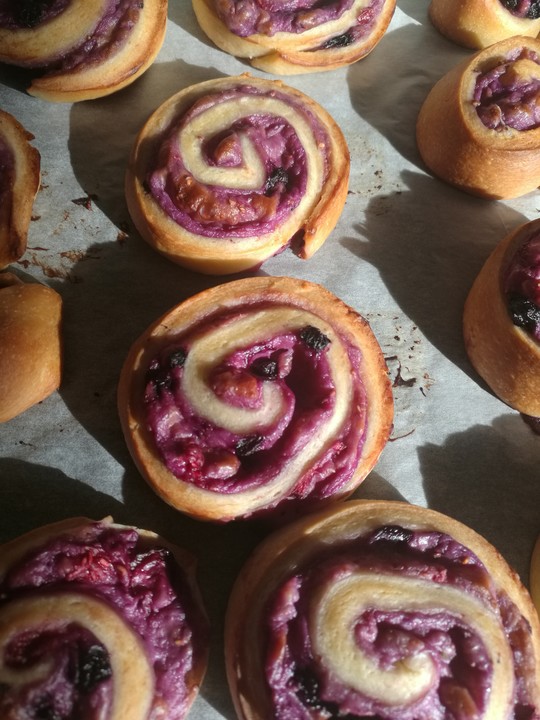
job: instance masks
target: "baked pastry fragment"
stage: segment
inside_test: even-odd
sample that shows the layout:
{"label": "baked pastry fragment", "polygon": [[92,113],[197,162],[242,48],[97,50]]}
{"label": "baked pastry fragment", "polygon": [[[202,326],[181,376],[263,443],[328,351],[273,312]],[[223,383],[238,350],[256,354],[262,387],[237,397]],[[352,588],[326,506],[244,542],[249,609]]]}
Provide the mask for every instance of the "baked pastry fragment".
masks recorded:
{"label": "baked pastry fragment", "polygon": [[320,514],[309,516],[270,535],[251,555],[235,582],[226,615],[225,646],[228,681],[240,720],[350,718],[385,718],[415,720],[538,718],[540,713],[540,624],[528,593],[497,551],[474,531],[435,511],[396,502],[348,501]]}
{"label": "baked pastry fragment", "polygon": [[234,0],[193,0],[193,7],[201,28],[218,47],[228,53],[243,58],[248,58],[254,67],[271,73],[284,75],[326,71],[354,63],[369,54],[379,42],[388,28],[396,6],[396,0],[334,0],[324,4],[313,2],[274,3],[263,0],[248,0],[240,4]]}
{"label": "baked pastry fragment", "polygon": [[302,258],[309,258],[322,244],[338,220],[346,199],[349,175],[349,153],[341,130],[325,110],[304,94],[279,82],[259,79],[246,75],[209,81],[184,89],[158,108],[138,134],[126,176],[126,197],[133,221],[145,240],[169,259],[191,269],[210,274],[224,274],[255,268],[268,258],[289,246]]}
{"label": "baked pastry fragment", "polygon": [[61,334],[62,302],[60,295],[53,289],[38,283],[25,283],[10,273],[0,273],[0,422],[8,421],[33,405],[45,399],[60,386],[62,364],[61,360],[62,348]]}
{"label": "baked pastry fragment", "polygon": [[0,5],[0,61],[37,71],[27,92],[46,100],[72,102],[100,97],[113,93],[130,84],[152,64],[163,43],[167,16],[168,0],[53,0],[7,0]]}
{"label": "baked pastry fragment", "polygon": [[463,319],[465,346],[471,363],[497,396],[509,405],[524,414],[536,418],[540,417],[540,220],[535,220],[518,227],[500,242],[484,264],[473,285],[466,300]]}
{"label": "baked pastry fragment", "polygon": [[0,715],[4,718],[109,718],[113,720],[180,720],[185,717],[196,695],[205,670],[207,651],[207,623],[194,578],[194,562],[191,556],[151,532],[113,523],[110,517],[98,522],[82,518],[75,518],[40,528],[1,547],[0,565],[0,652]]}
{"label": "baked pastry fragment", "polygon": [[483,197],[497,199],[518,197],[536,189],[540,183],[540,44],[538,39],[517,36],[494,44],[458,65],[437,82],[424,101],[418,117],[416,135],[420,155],[429,169],[440,179],[469,193]]}
{"label": "baked pastry fragment", "polygon": [[4,268],[21,257],[25,252],[34,199],[40,186],[40,153],[30,143],[34,136],[26,130],[11,114],[0,110],[0,269]]}
{"label": "baked pastry fragment", "polygon": [[142,475],[163,499],[179,510],[200,519],[225,522],[238,518],[266,516],[278,521],[349,496],[373,468],[387,440],[393,419],[392,395],[382,352],[366,321],[322,286],[293,279],[262,277],[232,282],[204,291],[167,312],[135,342],[124,363],[118,388],[118,407],[126,442]]}
{"label": "baked pastry fragment", "polygon": [[429,17],[439,32],[453,42],[468,48],[481,49],[512,36],[520,36],[537,37],[540,32],[540,3],[536,0],[431,0],[429,8]]}

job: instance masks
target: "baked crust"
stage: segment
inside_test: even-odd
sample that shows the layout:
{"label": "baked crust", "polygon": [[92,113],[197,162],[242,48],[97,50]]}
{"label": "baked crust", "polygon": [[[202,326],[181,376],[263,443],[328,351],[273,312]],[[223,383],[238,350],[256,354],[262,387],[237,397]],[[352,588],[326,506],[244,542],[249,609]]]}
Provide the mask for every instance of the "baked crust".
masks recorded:
{"label": "baked crust", "polygon": [[[126,175],[125,189],[128,207],[133,221],[141,235],[151,246],[170,260],[190,269],[209,274],[227,274],[255,268],[268,258],[286,248],[296,235],[294,250],[302,258],[307,259],[317,251],[337,223],[347,196],[350,163],[347,145],[340,128],[326,111],[306,95],[277,81],[271,81],[244,75],[204,82],[187,88],[172,97],[156,110],[141,130],[134,145]],[[226,226],[218,237],[206,237],[179,224],[164,210],[148,190],[147,174],[159,153],[165,131],[174,128],[186,112],[215,93],[230,92],[237,92],[237,100],[228,101],[227,124],[231,125],[243,117],[258,113],[284,115],[293,126],[308,157],[308,188],[295,208],[274,229],[248,237],[230,237],[237,225]],[[219,132],[226,132],[221,105],[197,118],[197,136],[210,139]],[[209,181],[206,176],[215,169],[202,158],[199,167],[188,176],[202,186],[204,192],[227,187],[227,180]],[[231,183],[244,183],[243,176],[247,175],[249,180],[257,171],[259,149],[253,147],[251,152],[255,157],[246,156]],[[311,113],[326,132],[327,140],[321,148],[308,122],[306,113]],[[263,171],[260,186],[250,186],[254,193],[264,197],[264,184],[269,177]],[[191,132],[192,123],[188,123],[179,137],[178,143]],[[245,94],[244,86],[255,88],[256,94]],[[193,212],[186,203],[187,213]],[[329,167],[324,171],[325,161]]]}
{"label": "baked crust", "polygon": [[[265,649],[269,641],[268,608],[277,590],[307,562],[310,573],[317,573],[328,550],[384,526],[442,532],[473,552],[486,568],[498,594],[509,597],[530,627],[530,657],[524,661],[526,680],[529,696],[538,709],[540,702],[538,665],[540,661],[540,627],[538,618],[530,598],[515,572],[510,568],[497,550],[474,531],[451,518],[435,511],[399,502],[371,501],[350,501],[318,514],[309,516],[271,534],[257,547],[241,570],[233,586],[226,615],[225,634],[225,652],[228,681],[239,720],[264,720],[269,717],[275,717],[269,689],[264,678]],[[426,580],[424,591],[411,596],[407,584],[399,588],[400,567],[397,562],[388,579],[397,582],[393,589],[396,609],[410,610],[416,601],[422,606],[426,597],[425,609],[428,613],[445,609],[442,585],[434,603],[431,588],[437,587],[433,580]],[[335,623],[325,629],[315,625],[311,625],[310,642],[314,642],[313,632],[329,635],[330,651],[339,657],[342,651],[339,645],[333,645],[333,638],[341,638],[343,621],[345,635],[352,634],[351,625],[347,625],[348,601],[344,600],[332,618]],[[350,599],[356,619],[361,611],[360,592],[369,594],[366,584],[372,583],[373,595],[369,607],[375,611],[389,602],[378,588],[378,578],[385,577],[387,573],[376,573],[371,577],[362,575],[357,591]],[[342,576],[338,574],[325,581],[318,597],[312,595],[308,612],[312,622],[323,603],[326,584],[340,583]],[[411,674],[404,684],[405,694],[414,693],[417,666],[411,664]],[[505,660],[507,649],[496,645],[497,664]],[[394,678],[387,687],[388,697],[395,692],[400,680]],[[337,672],[345,670],[355,659],[351,657],[338,665]],[[324,698],[329,704],[332,699],[332,680]],[[317,697],[309,695],[309,706],[317,707]],[[292,678],[295,669],[290,660],[287,669]],[[318,657],[315,662],[328,663],[332,658]],[[279,652],[286,654],[288,650],[279,644]],[[500,706],[501,717],[506,717],[504,706]],[[464,613],[464,606],[460,606],[458,613]],[[330,673],[327,663],[325,678]],[[498,634],[496,622],[493,628]],[[472,624],[477,625],[473,615]]]}
{"label": "baked crust", "polygon": [[[75,581],[73,589],[69,586],[56,593],[45,583],[33,593],[5,602],[0,612],[0,643],[3,647],[12,633],[39,626],[41,621],[66,623],[72,621],[93,632],[106,648],[109,654],[114,680],[114,697],[110,713],[111,720],[146,720],[156,703],[154,695],[154,670],[146,655],[147,651],[137,631],[117,613],[112,603],[91,592],[80,592]],[[8,572],[30,553],[65,536],[83,537],[96,522],[84,517],[75,517],[40,527],[0,546],[0,583]],[[113,522],[110,516],[100,521],[104,527],[120,530],[136,530],[138,537],[138,546],[142,552],[163,547],[170,551],[176,562],[184,571],[189,592],[203,621],[207,622],[195,575],[196,561],[190,553],[151,531]],[[197,695],[206,670],[208,650],[207,645],[194,647],[192,668],[186,676],[186,711],[180,716],[176,707],[174,718],[185,717]],[[164,704],[156,710],[164,720],[172,716]],[[21,682],[21,669],[14,672],[15,683]],[[2,663],[0,674],[4,679],[8,671]]]}
{"label": "baked crust", "polygon": [[24,253],[26,249],[28,231],[31,220],[34,199],[40,186],[40,153],[29,142],[35,137],[30,133],[10,114],[0,110],[0,153],[4,145],[4,152],[8,153],[13,164],[11,177],[9,177],[10,171],[4,170],[4,176],[0,181],[5,187],[4,192],[0,186],[0,270],[19,259]]}
{"label": "baked crust", "polygon": [[503,288],[504,272],[517,250],[527,238],[540,231],[540,220],[535,220],[518,227],[501,241],[488,258],[474,282],[465,304],[463,319],[463,328],[466,351],[473,366],[497,396],[510,406],[524,414],[534,417],[540,417],[540,345],[529,333],[512,322]]}
{"label": "baked crust", "polygon": [[[537,188],[540,183],[540,126],[522,132],[506,125],[502,130],[490,130],[480,119],[473,104],[473,95],[478,75],[508,61],[508,57],[522,49],[530,50],[540,58],[540,41],[534,38],[514,37],[495,44],[477,53],[454,68],[436,83],[424,101],[417,120],[416,136],[419,152],[425,164],[440,179],[471,194],[494,199],[519,197]],[[510,61],[510,67],[520,74],[524,66]],[[540,64],[535,72],[540,76]]]}
{"label": "baked crust", "polygon": [[538,613],[540,614],[540,535],[535,544],[531,558],[530,567],[530,574],[529,572],[530,582],[531,596]]}
{"label": "baked crust", "polygon": [[107,0],[72,0],[67,9],[51,20],[31,28],[12,29],[0,28],[0,61],[25,67],[40,67],[45,69],[45,74],[34,78],[28,91],[32,95],[54,102],[73,102],[106,96],[117,91],[130,84],[146,71],[155,59],[164,41],[166,27],[168,0],[147,0],[138,7],[139,17],[125,42],[98,62],[83,62],[68,70],[54,70],[54,62],[57,57],[63,57],[84,42],[87,37],[91,37],[107,5]]}
{"label": "baked crust", "polygon": [[61,326],[62,304],[60,295],[51,288],[40,284],[23,283],[10,273],[2,273],[0,277],[0,422],[4,422],[18,415],[31,406],[43,400],[59,387],[61,376]]}
{"label": "baked crust", "polygon": [[320,48],[323,44],[345,33],[354,26],[369,4],[366,0],[355,0],[349,10],[338,20],[310,28],[302,33],[280,32],[273,35],[255,34],[242,37],[231,32],[216,13],[213,0],[192,0],[193,8],[200,26],[210,39],[221,49],[230,54],[243,58],[248,58],[253,66],[266,72],[281,75],[287,75],[326,71],[351,64],[367,56],[382,39],[394,14],[396,4],[395,0],[384,0],[371,28],[365,35],[355,42],[341,47],[337,45],[329,49]]}
{"label": "baked crust", "polygon": [[[287,504],[299,512],[312,505],[326,504],[349,496],[374,466],[388,439],[393,419],[392,393],[382,352],[366,321],[320,285],[288,278],[260,277],[237,281],[206,290],[178,305],[150,326],[133,345],[123,366],[118,387],[118,409],[126,442],[140,472],[156,493],[176,509],[202,520],[223,521],[265,513],[278,518]],[[263,346],[283,328],[305,325],[310,320],[331,337],[330,362],[336,387],[336,413],[305,446],[289,458],[288,467],[269,482],[230,492],[213,491],[177,477],[168,469],[147,426],[143,401],[148,368],[153,358],[176,338],[186,334],[210,338],[210,357],[202,355],[200,367],[189,371],[197,383],[197,395],[204,398],[204,416],[211,412],[218,416],[211,421],[223,429],[230,429],[236,421],[226,414],[230,406],[215,400],[209,381],[213,368],[220,367],[237,348],[258,344]],[[361,350],[361,366],[358,370],[365,395],[366,413],[363,445],[351,477],[328,497],[312,500],[311,495],[294,499],[294,492],[343,427],[346,417],[354,409],[349,406],[358,391],[349,378],[353,373],[344,343]],[[249,437],[268,422],[253,413],[253,421],[248,411],[243,421],[246,426],[239,434]],[[273,400],[265,401],[264,412],[281,412],[279,387]],[[264,322],[263,327],[245,327],[240,335],[237,323],[252,315],[254,323]],[[218,319],[224,312],[233,313],[233,318],[222,331]],[[256,312],[262,308],[271,312],[261,316]],[[274,392],[273,383],[268,381],[269,392]],[[188,401],[197,403],[197,399],[190,396]]]}
{"label": "baked crust", "polygon": [[429,11],[430,20],[440,33],[450,40],[462,46],[473,49],[482,49],[502,40],[515,36],[537,37],[540,32],[540,19],[521,18],[513,14],[502,4],[501,0],[431,0]]}

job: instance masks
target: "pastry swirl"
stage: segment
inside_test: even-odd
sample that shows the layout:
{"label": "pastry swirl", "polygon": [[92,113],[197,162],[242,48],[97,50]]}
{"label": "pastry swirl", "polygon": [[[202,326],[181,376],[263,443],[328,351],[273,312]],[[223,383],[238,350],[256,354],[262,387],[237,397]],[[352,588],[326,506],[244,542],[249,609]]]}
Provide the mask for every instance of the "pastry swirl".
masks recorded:
{"label": "pastry swirl", "polygon": [[540,41],[534,38],[514,37],[494,44],[457,66],[436,83],[423,103],[417,122],[417,142],[421,157],[432,172],[446,182],[472,194],[495,199],[518,197],[536,189],[540,183]]}
{"label": "pastry swirl", "polygon": [[335,225],[345,203],[349,174],[349,154],[343,134],[325,110],[305,95],[278,82],[243,76],[210,81],[187,88],[171,98],[155,112],[139,133],[126,177],[126,195],[131,216],[144,239],[171,260],[192,269],[211,274],[224,274],[253,268],[290,245],[300,257],[308,258],[319,248]]}
{"label": "pastry swirl", "polygon": [[250,0],[240,5],[233,0],[193,0],[193,7],[201,27],[211,40],[221,49],[235,56],[248,58],[254,67],[275,74],[295,74],[330,70],[353,63],[369,54],[382,38],[392,18],[396,4],[395,0],[336,0],[323,4],[311,1],[283,4],[257,0]]}
{"label": "pastry swirl", "polygon": [[228,679],[239,719],[252,720],[297,718],[303,720],[338,717],[431,720],[459,717],[463,720],[537,718],[540,712],[540,625],[530,598],[515,574],[492,546],[470,529],[437,512],[397,502],[350,501],[319,514],[315,514],[273,533],[253,552],[234,584],[226,617],[225,640]]}
{"label": "pastry swirl", "polygon": [[431,0],[429,8],[429,17],[439,32],[450,40],[462,46],[474,49],[481,49],[512,36],[520,36],[537,37],[540,32],[540,3],[536,0]]}
{"label": "pastry swirl", "polygon": [[0,273],[0,422],[8,421],[52,394],[60,385],[62,369],[62,298],[55,290],[39,283],[24,283],[12,274]]}
{"label": "pastry swirl", "polygon": [[17,0],[0,4],[0,62],[33,69],[42,73],[34,78],[28,90],[30,94],[52,101],[70,102],[106,96],[130,84],[152,64],[163,43],[167,16],[167,0],[51,0],[47,1]]}
{"label": "pastry swirl", "polygon": [[30,133],[10,114],[0,110],[0,179],[0,270],[22,257],[26,249],[28,231],[31,220],[34,199],[40,186],[40,154],[30,143],[34,136]]}
{"label": "pastry swirl", "polygon": [[0,715],[5,718],[19,717],[54,718],[69,717],[117,720],[148,720],[159,717],[168,720],[184,719],[196,695],[206,664],[207,626],[193,575],[193,561],[187,554],[146,531],[115,524],[109,519],[98,522],[76,518],[38,529],[3,546],[0,567]]}
{"label": "pastry swirl", "polygon": [[382,352],[366,321],[321,286],[288,278],[265,277],[235,281],[203,292],[169,311],[136,340],[125,362],[119,383],[118,406],[126,440],[139,470],[156,492],[175,508],[201,519],[220,521],[263,514],[279,518],[348,496],[372,469],[389,436],[392,420],[392,396]]}
{"label": "pastry swirl", "polygon": [[535,220],[518,227],[501,241],[486,261],[475,281],[466,300],[463,319],[465,346],[471,363],[497,396],[513,408],[528,416],[540,418],[540,220]]}

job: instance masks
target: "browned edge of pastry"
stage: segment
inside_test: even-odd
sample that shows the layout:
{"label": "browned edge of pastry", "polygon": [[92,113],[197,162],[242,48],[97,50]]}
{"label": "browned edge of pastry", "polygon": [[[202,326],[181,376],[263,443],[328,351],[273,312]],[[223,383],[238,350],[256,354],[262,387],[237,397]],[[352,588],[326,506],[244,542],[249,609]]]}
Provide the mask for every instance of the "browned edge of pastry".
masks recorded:
{"label": "browned edge of pastry", "polygon": [[521,412],[534,417],[540,417],[540,346],[530,334],[512,322],[503,288],[503,274],[514,254],[525,238],[534,232],[540,232],[540,220],[535,220],[519,226],[502,240],[489,256],[474,282],[465,303],[463,319],[463,328],[465,347],[471,363],[497,396],[510,406]]}
{"label": "browned edge of pastry", "polygon": [[472,49],[482,49],[507,38],[518,35],[533,37],[537,37],[540,31],[540,19],[521,18],[514,15],[502,4],[501,0],[431,0],[428,10],[429,18],[436,29],[445,37],[451,41],[464,47]]}
{"label": "browned edge of pastry", "polygon": [[486,71],[506,60],[508,53],[518,48],[528,48],[540,55],[540,40],[526,37],[512,37],[478,52],[452,69],[437,82],[426,97],[418,116],[416,128],[416,137],[418,149],[425,164],[440,179],[469,193],[491,199],[505,199],[519,197],[537,188],[540,183],[540,127],[520,132],[509,127],[500,132],[488,129],[479,118],[473,105],[472,98],[478,73]]}
{"label": "browned edge of pastry", "polygon": [[10,114],[0,109],[0,141],[5,142],[8,152],[12,153],[14,165],[13,170],[13,182],[9,184],[9,195],[0,206],[0,269],[4,268],[22,257],[26,249],[28,232],[31,219],[34,200],[40,186],[40,152],[29,143],[35,137],[29,132]]}
{"label": "browned edge of pastry", "polygon": [[62,366],[62,342],[61,338],[62,298],[55,290],[39,283],[23,283],[10,273],[3,273],[0,277],[0,423],[11,419],[52,394],[60,385]]}

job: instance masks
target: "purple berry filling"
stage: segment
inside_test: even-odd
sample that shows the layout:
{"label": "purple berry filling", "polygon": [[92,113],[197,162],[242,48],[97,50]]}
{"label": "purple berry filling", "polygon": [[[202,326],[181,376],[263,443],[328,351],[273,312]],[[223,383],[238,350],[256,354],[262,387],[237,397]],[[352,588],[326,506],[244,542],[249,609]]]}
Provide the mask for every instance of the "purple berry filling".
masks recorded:
{"label": "purple berry filling", "polygon": [[[262,114],[247,115],[239,119],[226,131],[211,139],[203,150],[205,162],[211,166],[236,167],[242,162],[239,134],[247,135],[256,149],[265,168],[266,182],[257,190],[243,190],[219,186],[207,186],[200,183],[186,170],[178,142],[179,134],[195,117],[218,104],[248,96],[264,95],[264,91],[251,86],[238,86],[228,90],[210,95],[198,101],[181,118],[177,118],[165,132],[156,157],[156,165],[149,169],[147,185],[153,197],[167,215],[183,228],[199,236],[215,238],[225,235],[231,238],[244,238],[271,233],[284,222],[301,201],[306,188],[307,172],[305,151],[295,131],[287,121],[274,115]],[[308,122],[323,153],[328,146],[328,137],[324,127],[311,111],[286,95],[274,91],[273,97],[293,106]],[[328,167],[328,158],[324,155],[325,175]]]}
{"label": "purple berry filling", "polygon": [[355,24],[344,33],[326,40],[320,48],[315,48],[315,50],[328,49],[339,49],[343,47],[351,46],[361,42],[372,33],[386,0],[373,0],[370,5],[360,11],[356,19]]}
{"label": "purple berry filling", "polygon": [[21,28],[30,28],[40,24],[51,20],[65,10],[69,4],[70,0],[0,0],[0,27],[14,30]]}
{"label": "purple berry filling", "polygon": [[[80,45],[72,48],[65,55],[52,55],[44,61],[29,63],[27,67],[45,67],[49,73],[61,73],[73,71],[81,65],[85,66],[100,63],[123,47],[127,41],[137,22],[143,5],[139,0],[110,0],[106,11],[97,24],[92,34],[80,39]],[[51,3],[25,0],[24,6],[30,8],[32,20],[29,25],[35,27],[49,21],[61,13],[70,4],[61,0],[55,0]],[[25,26],[24,16],[22,20],[18,0],[0,0],[0,26],[15,30]],[[43,15],[39,9],[43,8]],[[26,19],[26,26],[30,22]]]}
{"label": "purple berry filling", "polygon": [[362,613],[354,627],[355,640],[361,650],[385,667],[422,652],[428,652],[442,681],[412,706],[392,707],[348,688],[324,666],[324,659],[314,655],[308,625],[310,605],[322,587],[358,571],[403,575],[457,588],[499,608],[500,619],[512,649],[516,674],[514,713],[508,717],[533,720],[540,716],[530,703],[520,669],[529,648],[528,625],[506,596],[498,596],[483,565],[473,553],[446,535],[437,532],[408,530],[392,526],[382,528],[333,548],[318,547],[311,557],[272,594],[267,607],[266,628],[267,645],[261,651],[265,659],[266,680],[272,699],[274,720],[310,720],[314,717],[358,719],[368,717],[380,720],[444,720],[451,717],[469,720],[482,716],[490,691],[492,663],[479,636],[456,615],[444,610],[431,614],[412,611],[390,612],[373,608]]}
{"label": "purple berry filling", "polygon": [[[328,420],[335,406],[335,391],[326,353],[328,338],[315,328],[309,326],[298,332],[291,332],[268,338],[264,343],[234,351],[220,367],[214,368],[208,382],[221,401],[236,407],[257,408],[262,401],[262,385],[267,382],[276,383],[284,399],[284,409],[272,425],[243,436],[211,423],[194,412],[182,388],[183,364],[174,360],[179,347],[184,358],[189,354],[190,337],[179,338],[177,345],[168,348],[152,361],[148,370],[144,401],[147,425],[165,465],[178,478],[202,488],[222,493],[232,493],[263,486],[272,481]],[[360,351],[348,345],[351,369],[354,374],[354,394],[348,418],[331,444],[300,477],[291,497],[321,499],[332,495],[348,482],[358,462],[366,433],[366,402],[363,385],[357,369],[361,366]]]}
{"label": "purple berry filling", "polygon": [[507,268],[503,280],[503,286],[512,320],[517,325],[525,329],[536,341],[540,343],[540,233],[536,233],[525,240],[514,255]]}
{"label": "purple berry filling", "polygon": [[[101,523],[92,523],[82,532],[64,535],[29,553],[9,571],[0,584],[0,607],[40,592],[52,593],[75,592],[104,600],[117,610],[143,641],[147,655],[155,674],[155,691],[154,708],[167,707],[167,718],[171,720],[184,718],[187,699],[185,681],[206,642],[206,622],[197,606],[186,576],[166,548],[142,548],[135,530],[113,528]],[[20,686],[0,686],[0,716],[64,720],[75,717],[90,720],[103,716],[103,709],[110,706],[113,690],[113,680],[107,651],[89,631],[72,623],[62,630],[26,633],[15,638],[4,653],[4,662],[13,669],[29,667],[45,658],[52,659],[53,670],[42,681]]]}
{"label": "purple berry filling", "polygon": [[521,18],[534,19],[540,18],[540,0],[500,0],[502,5],[514,15]]}
{"label": "purple berry filling", "polygon": [[516,70],[518,62],[523,60],[533,62],[540,66],[540,60],[535,52],[526,48],[517,51],[503,63],[478,76],[473,97],[473,103],[480,119],[485,126],[493,130],[502,131],[509,127],[519,131],[526,131],[540,127],[540,81],[538,72],[533,76],[528,76]]}
{"label": "purple berry filling", "polygon": [[[280,32],[299,34],[338,19],[353,6],[353,0],[332,0],[322,3],[317,3],[312,0],[293,0],[285,4],[276,0],[244,0],[240,3],[233,0],[214,0],[214,7],[218,16],[231,32],[240,37],[246,37],[256,34],[272,36]],[[374,14],[378,12],[384,0],[374,0],[360,15],[357,24],[371,23]]]}

